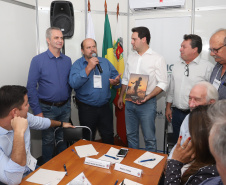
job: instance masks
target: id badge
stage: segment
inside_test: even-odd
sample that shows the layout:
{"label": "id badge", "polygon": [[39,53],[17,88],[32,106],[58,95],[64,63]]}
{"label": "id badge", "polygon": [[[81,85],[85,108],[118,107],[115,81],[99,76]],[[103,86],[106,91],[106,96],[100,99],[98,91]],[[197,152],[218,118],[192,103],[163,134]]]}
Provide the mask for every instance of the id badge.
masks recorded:
{"label": "id badge", "polygon": [[28,150],[26,153],[27,160],[26,165],[33,171],[34,171],[36,167],[37,161],[30,153]]}
{"label": "id badge", "polygon": [[94,75],[94,79],[93,77],[94,81],[94,88],[102,88],[102,79],[101,75]]}
{"label": "id badge", "polygon": [[218,90],[221,84],[221,81],[220,81],[216,79],[215,79],[213,83],[213,86]]}

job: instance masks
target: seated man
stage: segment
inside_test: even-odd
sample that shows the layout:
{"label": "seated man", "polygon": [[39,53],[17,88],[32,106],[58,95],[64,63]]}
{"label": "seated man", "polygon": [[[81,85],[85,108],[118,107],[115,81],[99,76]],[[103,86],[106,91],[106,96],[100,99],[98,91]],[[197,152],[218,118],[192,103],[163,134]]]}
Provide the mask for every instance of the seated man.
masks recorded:
{"label": "seated man", "polygon": [[[211,104],[215,103],[218,99],[218,93],[215,87],[208,82],[204,81],[200,81],[202,82],[199,82],[195,85],[193,87],[190,92],[189,97],[189,106],[191,111],[196,107],[200,105],[204,105]],[[187,115],[182,123],[179,136],[182,136],[182,139],[181,144],[183,144],[186,140],[189,136],[190,137],[188,121],[189,119],[189,115]],[[169,157],[167,158],[171,159],[172,157],[173,152],[176,146],[176,144],[171,151]]]}
{"label": "seated man", "polygon": [[29,105],[28,101],[27,90],[24,86],[4,86],[0,88],[0,164],[0,183],[11,184],[19,184],[22,179],[24,174],[27,175],[30,171],[36,167],[36,163],[32,165],[26,164],[27,157],[31,156],[30,151],[30,128],[40,130],[46,129],[50,127],[74,127],[69,123],[65,123],[35,116],[29,113],[28,112]]}

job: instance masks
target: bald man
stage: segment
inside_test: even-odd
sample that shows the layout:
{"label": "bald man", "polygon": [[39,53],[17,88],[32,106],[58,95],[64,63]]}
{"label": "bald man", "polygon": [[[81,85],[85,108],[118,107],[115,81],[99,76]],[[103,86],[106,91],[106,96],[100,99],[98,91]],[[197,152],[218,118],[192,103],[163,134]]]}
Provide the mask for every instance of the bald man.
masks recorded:
{"label": "bald man", "polygon": [[226,67],[226,29],[221,29],[212,35],[209,42],[210,46],[210,55],[213,56],[216,62],[216,64],[211,75],[210,80],[210,81],[218,91],[219,95],[219,100],[224,99],[226,99],[226,73],[225,75]]}
{"label": "bald man", "polygon": [[[76,102],[78,110],[80,125],[84,126],[88,126],[92,130],[93,136],[92,140],[96,139],[95,138],[95,133],[98,128],[103,142],[109,144],[114,144],[113,135],[113,115],[109,105],[109,101],[111,97],[110,86],[112,84],[112,88],[116,88],[120,87],[120,76],[115,68],[107,59],[99,57],[93,57],[93,53],[97,54],[97,48],[96,41],[89,38],[84,40],[81,44],[81,49],[83,56],[74,63],[71,69],[69,79],[69,83],[76,93]],[[89,140],[89,133],[84,132],[84,137]],[[102,72],[99,71],[97,64],[102,68]]]}

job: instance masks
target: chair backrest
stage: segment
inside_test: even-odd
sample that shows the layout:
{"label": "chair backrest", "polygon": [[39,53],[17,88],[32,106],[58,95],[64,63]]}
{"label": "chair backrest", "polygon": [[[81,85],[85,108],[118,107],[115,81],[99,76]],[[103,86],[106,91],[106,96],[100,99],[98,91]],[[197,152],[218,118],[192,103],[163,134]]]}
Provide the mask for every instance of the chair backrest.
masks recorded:
{"label": "chair backrest", "polygon": [[81,139],[83,139],[83,129],[85,129],[89,131],[90,135],[90,140],[92,140],[92,132],[90,128],[86,126],[77,126],[74,128],[63,128],[64,141],[66,141],[70,143],[73,143]]}

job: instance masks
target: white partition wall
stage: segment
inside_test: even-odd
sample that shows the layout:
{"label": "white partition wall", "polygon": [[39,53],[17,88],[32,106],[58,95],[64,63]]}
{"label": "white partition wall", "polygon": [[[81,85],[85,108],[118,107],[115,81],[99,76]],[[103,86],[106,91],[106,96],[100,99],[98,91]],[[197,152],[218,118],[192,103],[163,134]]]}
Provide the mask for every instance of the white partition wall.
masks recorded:
{"label": "white partition wall", "polygon": [[30,62],[33,56],[36,55],[36,34],[35,11],[34,6],[25,6],[18,4],[19,5],[13,4],[8,2],[0,1],[0,21],[1,27],[0,32],[1,38],[0,51],[1,55],[0,64],[0,86],[5,85],[13,84],[26,85],[29,67]]}

